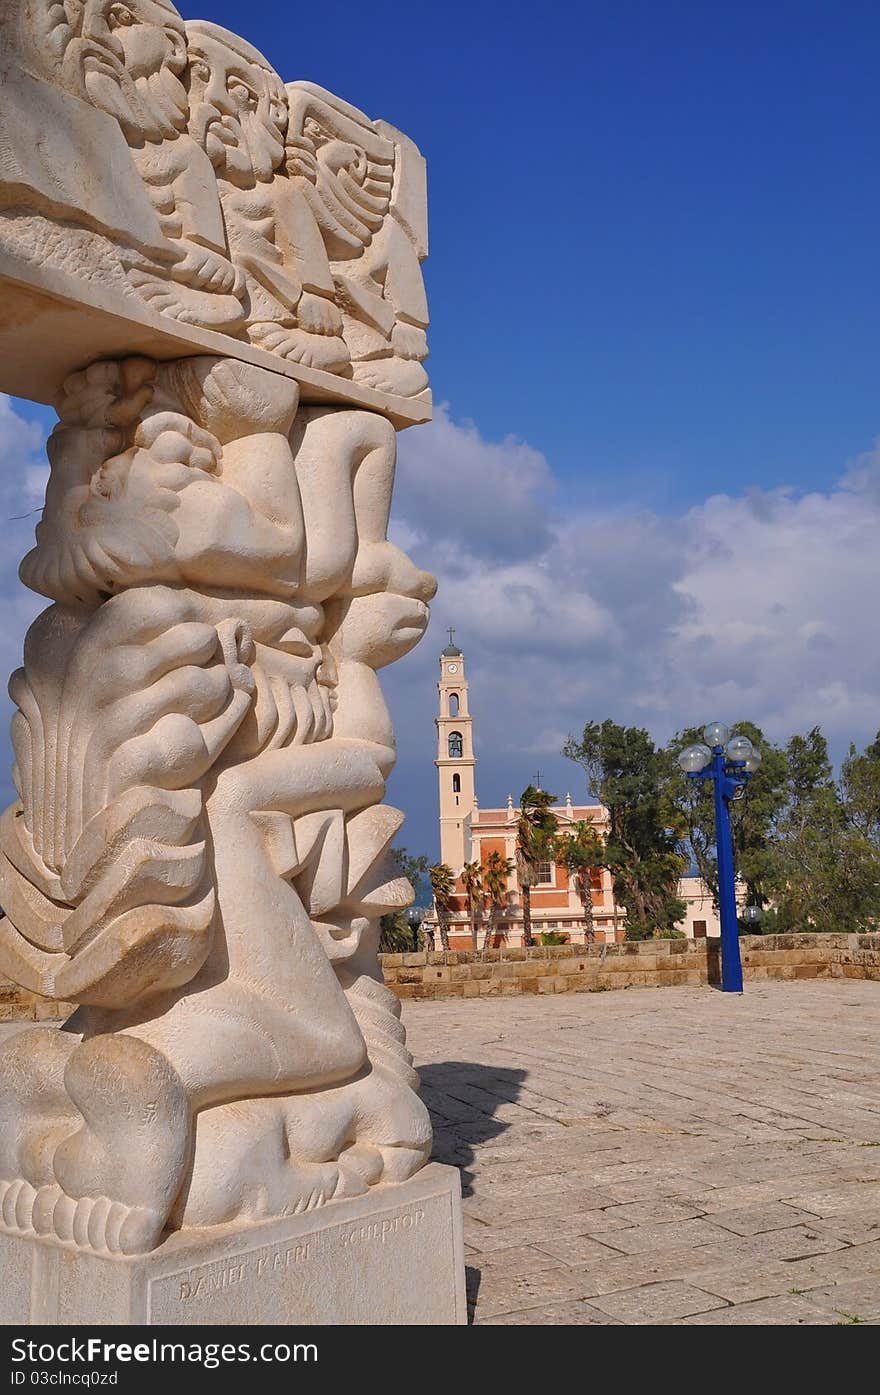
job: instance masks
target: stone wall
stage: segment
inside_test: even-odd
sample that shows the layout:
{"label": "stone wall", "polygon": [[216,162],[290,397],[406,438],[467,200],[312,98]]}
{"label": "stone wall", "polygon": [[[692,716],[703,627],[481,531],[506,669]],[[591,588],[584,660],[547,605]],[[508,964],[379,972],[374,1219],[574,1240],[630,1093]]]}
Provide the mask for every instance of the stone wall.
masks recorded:
{"label": "stone wall", "polygon": [[[603,990],[615,988],[676,986],[720,982],[719,940],[654,940],[610,945],[574,945],[381,955],[385,982],[403,999],[437,999]],[[743,974],[747,980],[846,977],[880,980],[880,934],[799,934],[742,937]]]}
{"label": "stone wall", "polygon": [[[385,981],[401,999],[437,999],[578,991],[601,991],[614,988],[674,986],[713,983],[720,981],[719,941],[663,940],[587,946],[568,945],[469,951],[424,952],[380,955]],[[775,979],[848,978],[880,980],[880,934],[800,934],[743,937],[741,941],[744,976],[747,980]],[[54,1003],[0,979],[0,1021],[57,1019],[73,1012],[73,1005]]]}
{"label": "stone wall", "polygon": [[15,1021],[33,1021],[56,1020],[69,1016],[75,1009],[75,1005],[44,998],[19,986],[0,976],[0,1023]]}

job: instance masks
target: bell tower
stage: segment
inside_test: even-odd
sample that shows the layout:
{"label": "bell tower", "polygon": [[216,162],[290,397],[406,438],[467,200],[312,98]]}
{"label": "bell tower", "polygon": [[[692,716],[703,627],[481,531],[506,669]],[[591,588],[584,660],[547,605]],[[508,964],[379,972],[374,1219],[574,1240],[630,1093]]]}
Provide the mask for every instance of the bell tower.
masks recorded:
{"label": "bell tower", "polygon": [[472,720],[468,703],[468,688],[463,653],[454,641],[454,629],[449,628],[450,641],[440,654],[439,705],[437,721],[437,765],[439,785],[440,839],[440,861],[449,865],[457,875],[471,856],[471,821],[475,805],[475,759],[473,749]]}

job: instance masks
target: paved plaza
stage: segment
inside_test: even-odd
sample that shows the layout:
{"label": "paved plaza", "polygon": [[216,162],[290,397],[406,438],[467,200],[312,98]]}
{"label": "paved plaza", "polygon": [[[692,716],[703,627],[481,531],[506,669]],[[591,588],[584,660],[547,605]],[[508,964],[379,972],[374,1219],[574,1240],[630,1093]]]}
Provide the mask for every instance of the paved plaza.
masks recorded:
{"label": "paved plaza", "polygon": [[[880,1323],[880,984],[848,980],[748,983],[742,999],[703,986],[405,1003],[404,1018],[435,1125],[435,1158],[462,1168],[469,1295],[475,1323],[500,1324],[841,1324]],[[26,1024],[3,1023],[0,1039]]]}
{"label": "paved plaza", "polygon": [[880,1320],[880,984],[835,980],[747,984],[743,998],[691,987],[406,1004],[404,1018],[436,1129],[435,1157],[462,1167],[469,1290],[477,1324],[850,1324]]}

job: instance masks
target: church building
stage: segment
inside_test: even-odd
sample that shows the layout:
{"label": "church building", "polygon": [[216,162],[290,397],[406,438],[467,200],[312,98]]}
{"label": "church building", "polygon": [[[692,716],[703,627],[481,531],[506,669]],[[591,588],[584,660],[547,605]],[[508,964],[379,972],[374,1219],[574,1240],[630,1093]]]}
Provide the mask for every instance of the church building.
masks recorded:
{"label": "church building", "polygon": [[[505,903],[497,910],[491,943],[520,946],[523,938],[522,892],[516,868],[517,825],[520,812],[509,794],[505,807],[481,807],[476,794],[474,733],[465,658],[450,629],[450,641],[441,653],[436,724],[439,803],[440,862],[448,865],[456,878],[449,911],[449,944],[452,949],[472,948],[472,923],[461,875],[466,863],[477,863],[483,870],[492,852],[514,865],[508,877]],[[538,944],[542,932],[564,933],[571,944],[586,941],[589,932],[579,892],[564,866],[549,862],[539,864],[537,878],[531,889],[532,936]],[[605,869],[594,869],[590,876],[594,943],[611,943],[625,939],[625,910],[614,903],[611,874]],[[696,877],[683,878],[679,890],[689,909],[680,927],[689,937],[720,934],[718,918],[704,884]],[[607,812],[601,804],[573,804],[569,793],[564,803],[552,807],[561,835],[581,821],[591,823],[601,836],[607,828]],[[489,898],[484,895],[482,937],[489,919]],[[425,927],[437,926],[436,913],[426,918]]]}

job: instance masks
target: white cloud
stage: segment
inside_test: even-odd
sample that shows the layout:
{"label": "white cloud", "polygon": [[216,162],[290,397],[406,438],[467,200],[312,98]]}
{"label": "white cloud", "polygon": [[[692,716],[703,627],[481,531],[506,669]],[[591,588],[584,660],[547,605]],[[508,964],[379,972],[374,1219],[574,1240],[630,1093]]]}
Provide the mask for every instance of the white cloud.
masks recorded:
{"label": "white cloud", "polygon": [[541,555],[552,541],[546,524],[546,501],[556,484],[544,455],[527,444],[510,437],[499,443],[485,442],[473,422],[453,423],[446,404],[438,405],[429,430],[404,432],[400,440],[396,511],[416,533],[426,538],[444,537],[477,556],[505,559]]}
{"label": "white cloud", "polygon": [[[431,425],[402,434],[393,535],[441,580],[430,635],[413,654],[383,675],[398,729],[400,758],[389,796],[409,814],[405,840],[413,850],[436,852],[436,779],[433,764],[437,657],[451,623],[466,654],[479,757],[477,787],[484,805],[518,793],[540,766],[542,779],[561,795],[583,793],[578,771],[557,755],[564,736],[588,719],[610,717],[647,726],[660,741],[685,724],[713,718],[751,718],[778,741],[820,722],[840,755],[850,740],[863,744],[880,726],[880,647],[877,622],[880,564],[880,448],[861,456],[829,491],[801,495],[793,488],[715,496],[677,516],[661,516],[622,496],[615,508],[566,510],[564,488],[541,453],[519,440],[485,441],[473,424],[458,425],[444,406]],[[0,593],[5,599],[5,621],[0,638],[0,669],[6,674],[20,663],[24,629],[43,604],[16,581],[17,564],[31,543],[45,478],[41,429],[21,418],[0,396]],[[7,742],[0,749],[0,795],[10,798]]]}
{"label": "white cloud", "polygon": [[[440,458],[434,432],[442,439],[442,459],[455,459],[459,429],[445,411],[440,422],[405,435],[397,525],[422,563],[436,570],[440,583],[431,633],[420,649],[387,678],[400,728],[401,766],[394,795],[417,804],[423,845],[434,848],[433,678],[444,625],[454,624],[467,661],[478,752],[478,793],[487,805],[524,786],[540,758],[542,774],[557,792],[581,788],[579,771],[557,757],[562,737],[588,719],[612,718],[647,726],[659,741],[692,721],[751,718],[778,741],[820,723],[839,756],[851,739],[862,744],[880,728],[880,651],[876,618],[880,579],[880,448],[859,459],[828,492],[801,495],[793,488],[713,496],[679,516],[662,516],[620,503],[614,511],[564,511],[564,486],[519,443],[483,443],[470,426],[462,433],[470,476],[479,475],[484,458],[494,484],[490,492],[471,490],[460,516],[431,498],[447,494],[444,473],[430,474]],[[511,534],[522,529],[524,511],[536,545],[524,556],[498,545],[507,532],[506,490],[510,489]],[[412,469],[419,474],[418,512],[406,477]]]}

